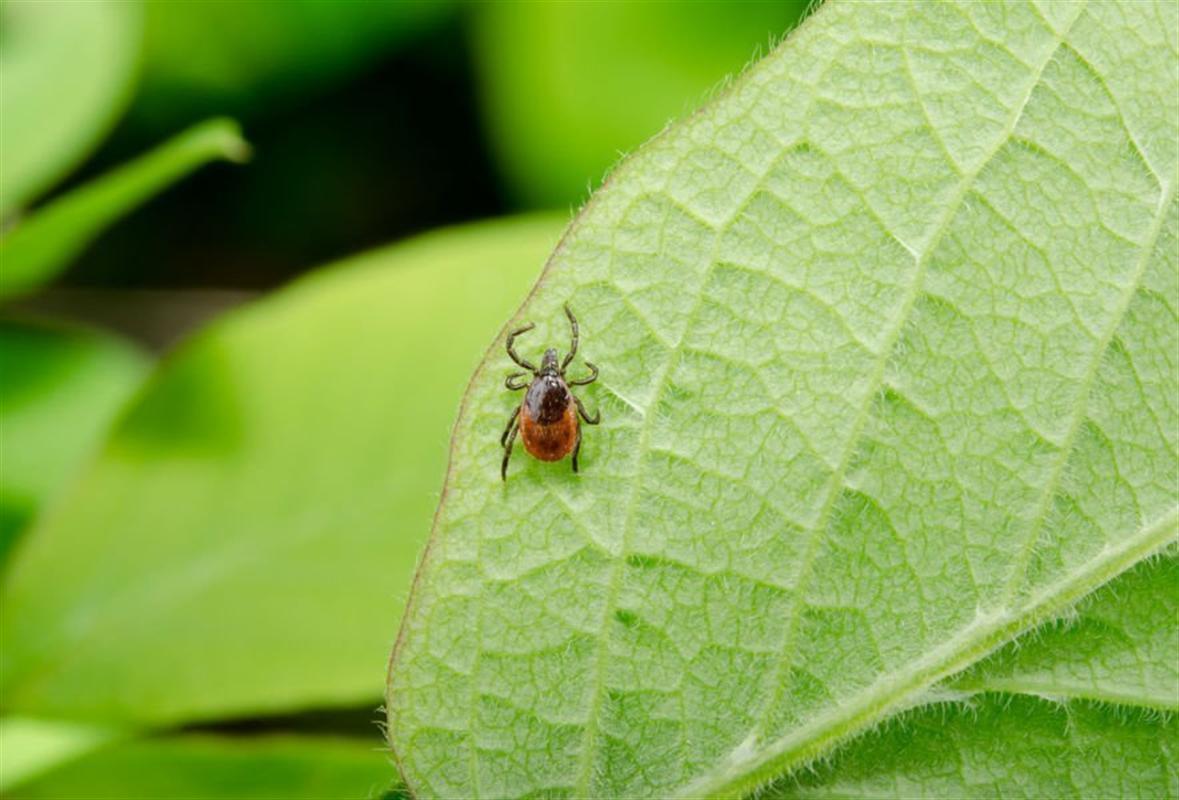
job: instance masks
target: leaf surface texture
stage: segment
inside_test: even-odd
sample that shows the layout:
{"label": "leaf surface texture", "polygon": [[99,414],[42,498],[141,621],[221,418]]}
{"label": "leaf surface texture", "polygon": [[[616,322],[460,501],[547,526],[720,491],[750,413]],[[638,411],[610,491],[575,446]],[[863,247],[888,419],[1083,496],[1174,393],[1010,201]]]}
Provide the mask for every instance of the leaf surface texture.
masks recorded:
{"label": "leaf surface texture", "polygon": [[720,98],[628,159],[576,220],[518,319],[536,321],[525,354],[567,341],[560,306],[567,301],[582,318],[582,354],[602,367],[602,379],[583,393],[605,421],[585,434],[581,475],[517,455],[507,485],[498,480],[498,436],[515,400],[501,386],[510,362],[496,350],[474,377],[455,435],[447,487],[390,670],[390,737],[410,789],[424,796],[706,796],[744,793],[830,751],[837,742],[920,700],[932,685],[1063,610],[1172,541],[1176,532],[1177,361],[1176,6],[1164,3],[861,4],[833,0]]}

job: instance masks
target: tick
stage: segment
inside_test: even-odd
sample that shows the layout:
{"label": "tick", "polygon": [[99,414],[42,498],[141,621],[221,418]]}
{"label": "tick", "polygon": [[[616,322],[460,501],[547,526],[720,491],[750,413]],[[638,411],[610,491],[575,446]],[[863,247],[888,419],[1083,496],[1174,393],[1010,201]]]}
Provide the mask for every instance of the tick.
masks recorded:
{"label": "tick", "polygon": [[599,370],[592,362],[584,362],[592,373],[587,377],[577,380],[567,380],[565,376],[567,368],[577,353],[579,342],[578,321],[566,304],[563,308],[570,323],[572,340],[570,350],[560,362],[555,348],[546,349],[539,369],[515,352],[514,343],[517,337],[533,329],[533,322],[511,331],[506,340],[507,352],[514,362],[527,371],[511,373],[505,380],[505,386],[512,391],[527,390],[521,403],[515,408],[501,437],[504,453],[501,468],[501,478],[506,481],[507,468],[517,433],[521,434],[525,450],[539,460],[552,462],[560,460],[571,453],[573,473],[578,473],[578,456],[582,438],[578,415],[588,426],[600,423],[600,412],[590,418],[581,400],[572,393],[569,387],[587,385],[598,379]]}

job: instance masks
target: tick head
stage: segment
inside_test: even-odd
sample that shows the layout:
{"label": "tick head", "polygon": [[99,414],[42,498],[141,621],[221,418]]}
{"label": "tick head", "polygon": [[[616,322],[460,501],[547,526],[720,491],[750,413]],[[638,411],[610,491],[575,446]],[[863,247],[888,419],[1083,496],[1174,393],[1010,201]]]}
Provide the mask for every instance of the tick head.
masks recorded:
{"label": "tick head", "polygon": [[557,350],[554,348],[549,348],[544,352],[540,372],[559,372]]}

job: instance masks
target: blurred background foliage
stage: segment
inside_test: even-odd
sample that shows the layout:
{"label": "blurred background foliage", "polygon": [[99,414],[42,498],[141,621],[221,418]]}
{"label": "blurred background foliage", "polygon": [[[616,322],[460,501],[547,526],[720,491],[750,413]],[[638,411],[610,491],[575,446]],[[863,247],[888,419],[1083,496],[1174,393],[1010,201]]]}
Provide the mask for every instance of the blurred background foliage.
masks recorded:
{"label": "blurred background foliage", "polygon": [[0,792],[12,797],[374,797],[397,792],[376,724],[384,664],[445,471],[448,431],[472,367],[536,276],[569,216],[620,157],[696,106],[798,21],[803,2],[504,3],[157,0],[1,0],[0,19]]}

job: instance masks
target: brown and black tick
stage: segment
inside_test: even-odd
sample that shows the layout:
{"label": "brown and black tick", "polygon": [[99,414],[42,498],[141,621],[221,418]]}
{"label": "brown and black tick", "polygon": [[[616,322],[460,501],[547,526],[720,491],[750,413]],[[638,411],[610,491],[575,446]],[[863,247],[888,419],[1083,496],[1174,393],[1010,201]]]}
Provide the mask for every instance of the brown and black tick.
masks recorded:
{"label": "brown and black tick", "polygon": [[590,426],[600,423],[600,412],[590,418],[581,400],[572,393],[569,387],[587,385],[598,379],[599,370],[592,362],[584,362],[592,373],[587,377],[577,380],[567,380],[564,373],[578,351],[579,337],[578,321],[567,305],[563,308],[569,320],[572,333],[571,348],[559,365],[557,350],[551,347],[545,351],[539,368],[517,354],[514,348],[515,338],[535,327],[531,322],[512,331],[506,341],[507,352],[514,362],[528,371],[513,373],[506,378],[505,385],[509,390],[527,389],[522,401],[513,412],[501,439],[504,450],[500,476],[506,481],[507,469],[516,436],[520,432],[526,451],[541,461],[558,461],[571,453],[573,473],[578,473],[578,456],[582,438],[578,415]]}

